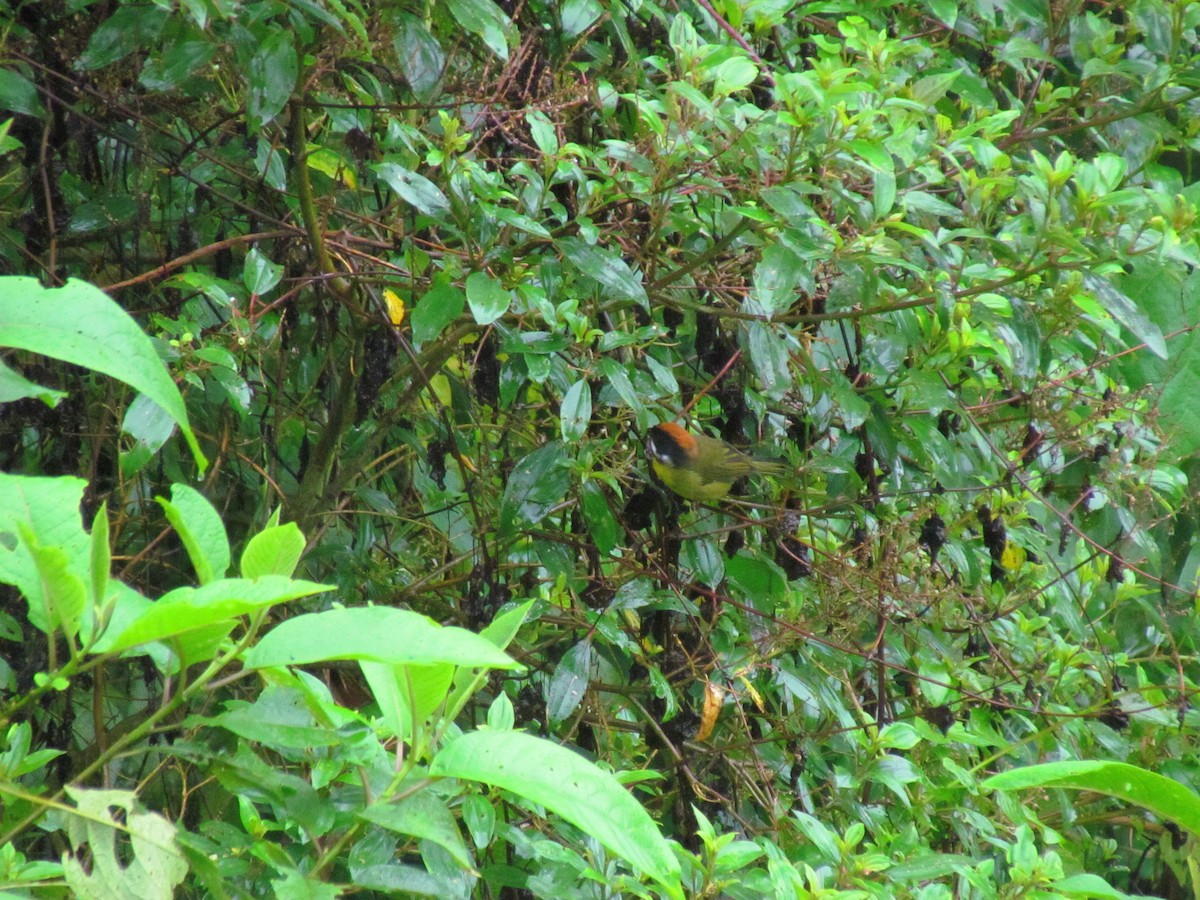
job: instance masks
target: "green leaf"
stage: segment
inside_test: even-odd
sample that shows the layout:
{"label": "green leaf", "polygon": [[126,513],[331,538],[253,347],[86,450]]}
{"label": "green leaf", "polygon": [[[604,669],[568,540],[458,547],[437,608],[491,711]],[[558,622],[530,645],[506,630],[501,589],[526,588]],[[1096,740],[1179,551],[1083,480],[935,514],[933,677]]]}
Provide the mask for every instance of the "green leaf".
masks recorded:
{"label": "green leaf", "polygon": [[756,300],[764,313],[769,316],[788,309],[797,298],[797,284],[806,271],[807,265],[795,252],[781,244],[772,244],[765,248],[754,273],[754,287],[751,297]]}
{"label": "green leaf", "polygon": [[250,293],[256,295],[264,295],[270,292],[280,281],[283,275],[283,266],[273,262],[262,253],[258,247],[254,247],[247,255],[243,267],[243,283]]}
{"label": "green leaf", "polygon": [[36,86],[21,74],[13,70],[0,68],[0,110],[20,113],[40,120],[44,115],[44,110],[38,96]]}
{"label": "green leaf", "polygon": [[[76,805],[76,810],[66,815],[67,835],[74,852],[63,853],[63,873],[74,896],[102,900],[137,897],[141,900],[169,900],[188,872],[188,865],[177,844],[175,826],[161,815],[143,810],[132,791],[82,789],[68,785],[64,789]],[[117,832],[122,834],[123,852],[117,853]],[[110,811],[112,807],[123,811],[119,822]]]}
{"label": "green leaf", "polygon": [[241,576],[245,578],[256,578],[266,575],[278,575],[289,577],[293,574],[305,547],[305,539],[296,523],[271,526],[256,534],[248,543],[240,561]]}
{"label": "green leaf", "polygon": [[444,848],[456,862],[465,869],[471,869],[475,864],[460,832],[456,821],[448,806],[429,790],[424,790],[395,803],[375,803],[359,813],[361,818],[394,832],[430,841]]}
{"label": "green leaf", "polygon": [[183,86],[186,80],[208,63],[216,53],[217,47],[214,42],[201,40],[175,40],[170,43],[169,49],[147,60],[139,76],[139,82],[150,91],[165,92],[175,90]]}
{"label": "green leaf", "polygon": [[418,346],[433,340],[440,336],[444,329],[461,315],[466,305],[466,297],[462,290],[453,285],[444,274],[439,273],[434,279],[433,284],[429,291],[420,298],[410,316],[413,332],[414,343]]}
{"label": "green leaf", "polygon": [[[358,607],[297,616],[275,627],[247,655],[244,662],[247,668],[303,664],[338,659],[353,659],[396,664],[424,664],[447,663],[460,666],[483,666],[505,669],[523,668],[488,640],[462,628],[440,625],[427,617],[411,611],[384,607]],[[322,586],[312,586],[321,590],[329,589]]]}
{"label": "green leaf", "polygon": [[532,137],[540,152],[546,156],[553,156],[558,153],[559,147],[556,131],[548,116],[540,110],[527,110],[526,115],[526,121]]}
{"label": "green leaf", "polygon": [[894,722],[883,728],[878,737],[878,742],[880,746],[890,749],[908,750],[920,743],[921,738],[913,726],[905,722]]}
{"label": "green leaf", "polygon": [[558,441],[551,441],[522,458],[514,467],[508,478],[499,514],[499,534],[507,536],[515,534],[518,529],[537,524],[563,500],[569,487],[571,478],[564,445]]}
{"label": "green leaf", "polygon": [[438,752],[430,767],[430,776],[469,779],[502,788],[529,802],[553,811],[660,884],[671,898],[683,898],[679,863],[658,828],[641,804],[611,775],[568,748],[519,732],[477,731],[463,735]]}
{"label": "green leaf", "polygon": [[0,403],[6,403],[25,398],[37,398],[51,408],[55,408],[61,400],[70,395],[65,392],[39,385],[29,381],[22,375],[0,361]]}
{"label": "green leaf", "polygon": [[797,811],[792,814],[800,830],[826,861],[840,861],[841,855],[838,849],[836,836],[826,825],[816,818],[806,813]]}
{"label": "green leaf", "polygon": [[155,45],[168,19],[168,11],[156,5],[135,2],[122,5],[92,32],[87,47],[75,64],[76,69],[84,71],[101,68],[122,59],[137,50],[151,51],[157,49]]}
{"label": "green leaf", "polygon": [[273,748],[302,750],[311,748],[340,745],[345,737],[335,729],[319,725],[300,690],[290,686],[268,685],[253,703],[229,701],[227,711],[207,719],[205,723],[221,727],[241,737]]}
{"label": "green leaf", "polygon": [[271,890],[270,894],[280,900],[332,900],[344,896],[342,889],[336,885],[325,882],[314,876],[308,876],[295,869],[287,871],[286,877],[273,879],[269,882]]}
{"label": "green leaf", "polygon": [[476,322],[481,325],[489,325],[501,317],[508,309],[511,302],[511,295],[500,282],[485,272],[479,271],[470,274],[466,281],[466,298]]}
{"label": "green leaf", "polygon": [[620,526],[609,504],[608,498],[603,489],[595,480],[588,480],[583,484],[581,495],[583,513],[588,526],[588,531],[601,554],[607,556],[617,546],[621,533]]}
{"label": "green leaf", "polygon": [[[111,565],[110,533],[106,501],[102,503],[93,520],[90,538],[89,568],[90,580],[90,596],[92,603],[98,608],[97,612],[105,616],[109,612],[108,599]],[[91,639],[90,628],[89,633],[85,635],[85,639]]]}
{"label": "green leaf", "polygon": [[294,34],[290,29],[281,28],[270,30],[245,68],[248,86],[247,119],[252,131],[256,133],[273,120],[284,108],[296,86],[299,70]]}
{"label": "green leaf", "polygon": [[360,659],[360,666],[386,724],[394,737],[411,746],[410,752],[422,759],[428,750],[428,737],[433,723],[429,721],[433,712],[443,706],[451,686],[456,666],[448,663],[424,664],[384,664]]}
{"label": "green leaf", "polygon": [[961,70],[952,70],[926,76],[915,81],[912,87],[912,92],[914,99],[921,103],[932,106],[943,98],[954,83],[962,74]]}
{"label": "green leaf", "polygon": [[1066,761],[1030,766],[1004,772],[986,779],[981,786],[986,789],[1004,791],[1038,788],[1066,788],[1092,791],[1129,801],[1145,808],[1161,818],[1172,820],[1195,835],[1200,836],[1200,796],[1175,780],[1126,763],[1095,761]]}
{"label": "green leaf", "polygon": [[442,191],[430,180],[394,162],[384,161],[373,166],[373,170],[381,177],[396,194],[423,214],[435,217],[447,215],[450,211],[450,202]]}
{"label": "green leaf", "polygon": [[959,8],[959,3],[955,0],[926,0],[928,7],[936,19],[948,28],[953,29],[958,16]]}
{"label": "green leaf", "polygon": [[862,139],[846,141],[846,147],[867,163],[867,168],[871,171],[874,184],[873,195],[874,216],[878,219],[887,216],[894,205],[896,196],[896,180],[895,169],[892,157],[880,143]]}
{"label": "green leaf", "polygon": [[488,48],[502,61],[507,61],[509,56],[506,33],[511,27],[511,21],[493,0],[447,0],[447,7],[454,22],[465,30],[480,37]]}
{"label": "green leaf", "polygon": [[329,586],[277,576],[266,576],[252,581],[244,579],[220,579],[198,588],[185,587],[170,591],[135,618],[120,633],[98,643],[97,652],[114,652],[154,641],[159,641],[195,630],[228,623],[240,616],[267,607],[333,589]]}
{"label": "green leaf", "polygon": [[568,237],[560,240],[559,245],[568,261],[581,272],[596,281],[614,298],[633,301],[648,309],[649,302],[640,276],[631,269],[625,260],[612,251],[589,245],[581,239]]}
{"label": "green leaf", "polygon": [[400,13],[396,16],[397,28],[393,43],[400,69],[414,94],[419,100],[426,101],[433,99],[446,64],[445,55],[440,43],[421,19],[406,13]]}
{"label": "green leaf", "polygon": [[122,423],[122,431],[134,439],[133,447],[122,446],[120,453],[120,463],[122,474],[126,477],[132,477],[147,464],[173,434],[176,426],[175,421],[165,409],[140,392],[126,410]]}
{"label": "green leaf", "polygon": [[560,9],[560,19],[563,30],[568,37],[575,38],[593,25],[605,11],[603,5],[597,0],[564,0]]}
{"label": "green leaf", "polygon": [[1182,344],[1177,354],[1178,368],[1162,389],[1158,399],[1158,410],[1164,429],[1170,438],[1165,448],[1177,459],[1187,459],[1200,451],[1200,415],[1195,414],[1197,399],[1200,395],[1200,334],[1193,334],[1181,339]]}
{"label": "green leaf", "polygon": [[23,543],[28,550],[37,571],[39,598],[30,597],[30,622],[49,634],[60,631],[72,639],[78,634],[88,597],[85,582],[73,568],[78,568],[77,561],[59,547],[39,545],[32,530],[26,523],[20,523],[19,529]]}
{"label": "green leaf", "polygon": [[753,603],[760,612],[767,615],[773,615],[775,611],[773,605],[780,598],[786,595],[787,587],[786,580],[779,568],[762,558],[745,555],[737,555],[725,561],[725,576],[739,592]]}
{"label": "green leaf", "polygon": [[170,502],[161,497],[156,498],[185,546],[201,586],[226,575],[229,567],[231,555],[227,536],[219,513],[199,492],[185,485],[175,484],[172,488]]}
{"label": "green leaf", "polygon": [[1099,875],[1085,874],[1078,874],[1050,882],[1045,886],[1056,895],[1087,900],[1094,898],[1110,898],[1110,900],[1136,900],[1147,895],[1130,895],[1113,887]]}
{"label": "green leaf", "polygon": [[580,379],[572,384],[564,396],[560,410],[560,429],[563,440],[567,442],[578,441],[586,431],[592,417],[592,398],[590,386],[586,379]]}
{"label": "green leaf", "polygon": [[0,345],[36,352],[104,373],[125,382],[148,396],[170,414],[180,426],[201,472],[206,468],[207,462],[189,425],[183,399],[147,336],[128,314],[106,295],[92,285],[72,279],[63,288],[45,289],[32,277],[2,277],[0,281]]}
{"label": "green leaf", "polygon": [[585,639],[577,643],[566,652],[555,667],[547,688],[547,713],[551,723],[560,723],[572,715],[585,695],[591,679],[592,659],[592,641]]}
{"label": "green leaf", "polygon": [[1107,312],[1161,359],[1167,359],[1169,354],[1161,331],[1131,299],[1106,279],[1085,270],[1083,274],[1084,284],[1104,306]]}
{"label": "green leaf", "polygon": [[714,71],[714,80],[713,91],[719,95],[728,95],[744,89],[753,83],[758,77],[759,73],[757,68],[751,60],[743,56],[736,56],[720,62]]}
{"label": "green leaf", "polygon": [[774,400],[781,400],[792,388],[792,379],[789,363],[790,359],[786,345],[769,324],[751,320],[746,329],[750,361],[765,393]]}
{"label": "green leaf", "polygon": [[[90,583],[89,561],[92,543],[82,527],[79,511],[86,482],[73,478],[43,478],[0,473],[0,581],[15,586],[29,602],[29,622],[46,633],[53,629],[52,586],[44,583],[43,567],[49,566],[59,572],[56,581],[69,571],[82,584]],[[59,563],[67,565],[64,572]]]}

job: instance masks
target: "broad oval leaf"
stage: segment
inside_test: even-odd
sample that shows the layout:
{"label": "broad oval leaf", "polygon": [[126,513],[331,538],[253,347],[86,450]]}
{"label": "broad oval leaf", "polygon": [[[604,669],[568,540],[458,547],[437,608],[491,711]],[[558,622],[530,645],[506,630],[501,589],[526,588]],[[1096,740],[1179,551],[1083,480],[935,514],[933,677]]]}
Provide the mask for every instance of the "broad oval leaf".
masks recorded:
{"label": "broad oval leaf", "polygon": [[1085,271],[1083,275],[1084,284],[1096,297],[1112,317],[1127,329],[1152,352],[1161,359],[1168,359],[1168,353],[1165,340],[1159,327],[1151,321],[1148,315],[1132,299],[1106,279],[1098,275]]}
{"label": "broad oval leaf", "polygon": [[595,839],[666,889],[669,896],[682,898],[679,864],[658,827],[640,803],[611,775],[573,751],[546,740],[519,732],[475,731],[453,741],[439,752],[430,766],[430,775],[466,779],[500,787],[554,812]]}
{"label": "broad oval leaf", "polygon": [[501,60],[507,61],[509,54],[506,34],[512,23],[499,6],[491,0],[447,0],[449,10],[453,18],[463,29],[480,37],[490,50]]}
{"label": "broad oval leaf", "polygon": [[444,801],[427,789],[395,803],[375,803],[359,813],[361,818],[394,832],[431,841],[446,850],[459,865],[466,869],[471,868],[474,864],[454,816]]}
{"label": "broad oval leaf", "polygon": [[507,483],[500,511],[500,534],[511,535],[519,528],[539,523],[564,497],[570,484],[570,473],[566,466],[567,459],[564,444],[559,441],[551,441],[524,457],[514,466]]}
{"label": "broad oval leaf", "polygon": [[305,547],[305,538],[295,523],[266,527],[249,541],[242,555],[240,563],[241,573],[244,578],[255,578],[267,575],[278,575],[289,577],[293,574]]}
{"label": "broad oval leaf", "polygon": [[230,562],[230,548],[222,519],[211,503],[192,487],[176,483],[172,488],[170,502],[161,497],[156,498],[181,539],[196,571],[199,583],[203,585],[226,575]]}
{"label": "broad oval leaf", "polygon": [[388,185],[395,193],[422,213],[432,216],[446,215],[450,210],[450,203],[444,193],[430,180],[396,163],[385,161],[374,166],[374,170]]}
{"label": "broad oval leaf", "polygon": [[414,94],[422,101],[429,101],[435,93],[445,65],[445,55],[439,42],[422,20],[410,14],[400,13],[397,17],[397,30],[393,42],[400,68]]}
{"label": "broad oval leaf", "polygon": [[221,579],[198,588],[183,587],[170,592],[152,604],[120,633],[98,642],[95,652],[115,652],[146,643],[162,640],[233,619],[256,610],[333,589],[329,586],[277,576],[267,576],[256,580],[240,579]]}
{"label": "broad oval leaf", "polygon": [[168,412],[179,425],[201,471],[207,467],[207,462],[190,427],[183,399],[149,338],[129,315],[109,297],[91,284],[71,278],[63,288],[46,289],[31,277],[4,277],[0,282],[0,345],[31,351],[86,367],[118,379],[140,391]]}
{"label": "broad oval leaf", "polygon": [[293,33],[288,29],[277,29],[269,34],[249,62],[247,69],[249,92],[247,104],[247,118],[255,132],[271,122],[283,109],[295,88],[298,76],[299,66]]}
{"label": "broad oval leaf", "polygon": [[506,313],[511,302],[511,295],[498,280],[484,272],[478,271],[470,274],[466,281],[466,298],[476,322],[481,325],[489,325]]}
{"label": "broad oval leaf", "polygon": [[465,629],[441,625],[427,617],[411,611],[384,607],[357,607],[336,609],[294,617],[274,628],[247,655],[244,662],[248,668],[295,665],[338,659],[351,659],[394,664],[427,664],[447,663],[460,666],[485,666],[504,669],[523,668],[489,640]]}
{"label": "broad oval leaf", "polygon": [[592,415],[592,399],[590,387],[586,379],[580,379],[570,386],[563,398],[560,411],[560,429],[564,441],[575,441],[580,439],[585,432]]}
{"label": "broad oval leaf", "polygon": [[420,298],[411,312],[410,317],[414,342],[419,345],[437,338],[445,328],[461,315],[466,305],[466,299],[462,290],[449,282],[443,275],[437,275],[429,291]]}

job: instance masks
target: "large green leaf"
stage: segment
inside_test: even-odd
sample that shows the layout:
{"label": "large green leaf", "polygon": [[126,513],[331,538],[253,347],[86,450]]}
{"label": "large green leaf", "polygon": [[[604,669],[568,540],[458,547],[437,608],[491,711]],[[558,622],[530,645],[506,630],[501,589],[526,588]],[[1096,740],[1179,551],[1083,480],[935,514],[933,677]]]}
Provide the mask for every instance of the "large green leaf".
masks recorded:
{"label": "large green leaf", "polygon": [[283,109],[296,86],[299,68],[294,35],[289,29],[273,29],[252,56],[246,69],[249,91],[247,106],[247,116],[255,132],[272,121]]}
{"label": "large green leaf", "polygon": [[498,5],[491,0],[447,0],[447,6],[456,23],[468,32],[478,35],[493,53],[502,60],[507,60],[509,53],[507,38],[507,33],[512,23]]}
{"label": "large green leaf", "polygon": [[91,569],[91,541],[82,526],[79,513],[85,482],[74,478],[43,478],[0,473],[0,581],[15,586],[28,601],[30,622],[42,631],[50,632],[61,626],[73,634],[84,624],[81,620],[93,581]]}
{"label": "large green leaf", "polygon": [[419,299],[411,314],[413,340],[418,346],[435,339],[462,313],[466,305],[465,293],[447,280],[443,274],[435,277],[429,291]]}
{"label": "large green leaf", "polygon": [[368,807],[360,814],[363,819],[395,832],[433,842],[444,848],[460,866],[470,869],[474,864],[454,817],[446,803],[428,790],[423,790],[396,803],[377,803]]}
{"label": "large green leaf", "polygon": [[568,261],[582,272],[602,286],[609,295],[621,299],[631,300],[643,305],[648,305],[648,298],[641,278],[620,255],[610,249],[591,245],[578,238],[564,238],[558,242]]}
{"label": "large green leaf", "polygon": [[111,16],[98,26],[92,33],[86,49],[78,59],[78,67],[85,70],[101,68],[119,60],[136,51],[153,49],[168,19],[168,10],[148,4],[128,3],[117,7]]}
{"label": "large green leaf", "polygon": [[500,534],[510,536],[519,528],[539,523],[564,497],[571,483],[564,443],[552,441],[530,453],[518,462],[509,476],[500,510],[499,526]]}
{"label": "large green leaf", "polygon": [[[188,865],[176,842],[176,827],[160,814],[142,809],[133,791],[91,790],[67,786],[66,791],[76,804],[76,809],[66,815],[67,833],[74,852],[64,853],[63,866],[66,880],[75,896],[104,900],[136,897],[146,900],[169,900],[188,872]],[[128,852],[119,852],[116,845],[118,832],[128,839]],[[114,808],[121,810],[120,821],[109,811]]]}
{"label": "large green leaf", "polygon": [[1200,837],[1200,796],[1175,780],[1127,763],[1102,761],[1065,761],[1018,768],[991,777],[980,784],[983,788],[993,790],[1020,790],[1034,788],[1064,788],[1093,791],[1129,801],[1145,808],[1161,818],[1172,820],[1195,835]]}
{"label": "large green leaf", "polygon": [[414,94],[420,99],[426,101],[432,99],[439,83],[445,66],[446,57],[437,39],[422,20],[407,13],[400,13],[396,15],[397,25],[393,43],[398,63]]}
{"label": "large green leaf", "polygon": [[225,576],[230,564],[230,549],[222,520],[214,507],[197,491],[185,485],[172,485],[171,501],[157,498],[167,517],[181,538],[196,571],[198,581],[202,585]]}
{"label": "large green leaf", "polygon": [[270,526],[254,536],[248,543],[240,561],[241,575],[245,578],[255,578],[267,575],[278,575],[289,577],[293,574],[305,547],[304,536],[294,522]]}
{"label": "large green leaf", "polygon": [[454,740],[437,754],[430,767],[430,775],[477,781],[503,788],[528,802],[548,808],[598,841],[666,889],[668,896],[683,898],[679,864],[661,832],[644,808],[615,778],[575,752],[543,739],[515,731],[476,731]]}
{"label": "large green leaf", "polygon": [[1084,284],[1101,302],[1109,314],[1129,331],[1161,360],[1168,357],[1167,347],[1161,330],[1150,319],[1144,310],[1106,278],[1085,271],[1083,275]]}
{"label": "large green leaf", "polygon": [[335,608],[324,612],[297,616],[275,627],[246,655],[245,665],[250,668],[302,664],[339,659],[354,659],[380,663],[419,664],[446,663],[461,666],[485,666],[504,669],[522,668],[487,639],[461,628],[440,625],[427,617],[411,611],[384,607]]}
{"label": "large green leaf", "polygon": [[500,318],[507,311],[511,301],[511,295],[499,281],[486,273],[481,271],[471,273],[466,280],[466,295],[468,303],[477,323],[481,325],[488,325]]}
{"label": "large green leaf", "polygon": [[152,604],[121,631],[100,643],[98,649],[111,652],[229,622],[245,614],[274,605],[329,590],[329,586],[271,575],[256,579],[219,579],[197,588],[185,587],[170,592]]}
{"label": "large green leaf", "polygon": [[386,161],[375,166],[375,171],[398,195],[422,213],[432,216],[442,216],[448,213],[450,209],[449,201],[443,192],[429,179],[394,162]]}
{"label": "large green leaf", "polygon": [[147,336],[128,314],[103,292],[86,282],[72,279],[64,287],[55,289],[44,288],[32,277],[2,277],[0,281],[0,345],[36,352],[104,373],[131,385],[166,410],[179,425],[201,470],[208,465],[189,424],[183,399]]}
{"label": "large green leaf", "polygon": [[53,409],[68,393],[33,383],[17,372],[0,361],[0,403],[7,403],[28,397],[35,397]]}

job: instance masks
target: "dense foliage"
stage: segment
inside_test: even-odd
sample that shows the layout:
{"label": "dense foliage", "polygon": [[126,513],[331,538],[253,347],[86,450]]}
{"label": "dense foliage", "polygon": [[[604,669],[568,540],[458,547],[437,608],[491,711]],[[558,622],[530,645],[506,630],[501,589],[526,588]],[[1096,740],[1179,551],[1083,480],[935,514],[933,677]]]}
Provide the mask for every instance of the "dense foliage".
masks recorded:
{"label": "dense foliage", "polygon": [[[11,895],[324,897],[357,890],[432,896],[1106,897],[1200,891],[1200,712],[1196,712],[1200,348],[1196,166],[1200,135],[1200,4],[1165,0],[841,2],[547,0],[426,3],[250,0],[17,0],[0,20],[0,369],[0,882]],[[674,419],[789,465],[785,477],[753,479],[722,504],[683,504],[652,482],[641,455],[645,430]]]}

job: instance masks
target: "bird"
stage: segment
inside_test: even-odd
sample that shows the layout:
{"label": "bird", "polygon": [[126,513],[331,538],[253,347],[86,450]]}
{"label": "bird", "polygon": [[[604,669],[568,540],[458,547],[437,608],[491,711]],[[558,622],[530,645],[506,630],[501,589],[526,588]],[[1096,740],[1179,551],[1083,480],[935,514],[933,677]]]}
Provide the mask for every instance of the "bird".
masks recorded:
{"label": "bird", "polygon": [[703,435],[692,434],[677,424],[669,422],[650,427],[645,440],[647,457],[656,476],[672,491],[685,499],[697,501],[716,501],[726,496],[737,479],[750,474],[782,474],[788,467],[779,462],[752,458],[721,440]]}

